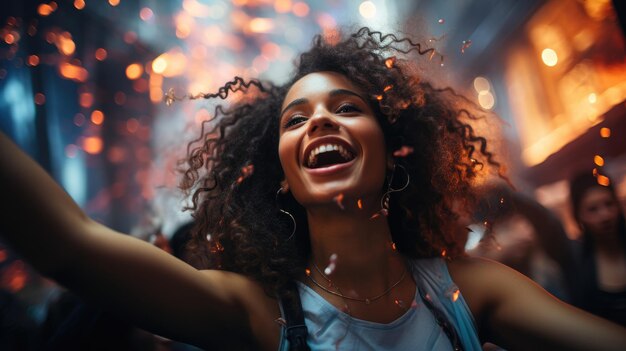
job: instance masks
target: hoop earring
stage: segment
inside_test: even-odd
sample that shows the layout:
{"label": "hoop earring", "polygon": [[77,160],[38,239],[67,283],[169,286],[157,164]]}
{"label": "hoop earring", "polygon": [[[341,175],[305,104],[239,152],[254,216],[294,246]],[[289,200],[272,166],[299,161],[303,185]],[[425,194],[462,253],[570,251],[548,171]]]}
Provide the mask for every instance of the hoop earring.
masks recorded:
{"label": "hoop earring", "polygon": [[[410,178],[409,174],[403,166],[394,164],[392,172],[388,185],[388,189],[383,195],[381,199],[381,208],[380,213],[385,216],[388,216],[389,212],[390,203],[390,197],[391,193],[398,192],[405,190],[408,186],[410,182]],[[395,189],[392,188],[392,184],[394,179],[396,167],[398,167],[403,170],[406,175],[406,182],[401,188]]]}
{"label": "hoop earring", "polygon": [[291,218],[291,220],[293,223],[293,229],[291,235],[284,241],[286,242],[290,240],[294,235],[296,231],[297,225],[294,216],[289,212],[280,208],[279,204],[278,203],[278,199],[279,195],[284,191],[283,187],[280,187],[277,192],[276,195],[275,200],[279,211],[287,215]]}

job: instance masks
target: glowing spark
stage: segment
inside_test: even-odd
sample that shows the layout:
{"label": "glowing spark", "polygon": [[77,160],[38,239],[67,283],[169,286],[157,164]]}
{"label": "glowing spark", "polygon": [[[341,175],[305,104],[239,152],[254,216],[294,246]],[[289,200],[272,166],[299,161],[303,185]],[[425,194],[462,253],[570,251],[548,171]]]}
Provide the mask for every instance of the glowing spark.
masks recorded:
{"label": "glowing spark", "polygon": [[339,194],[333,198],[333,199],[342,210],[345,210],[345,208],[342,202],[344,198],[344,197],[343,193],[341,193]]}
{"label": "glowing spark", "polygon": [[595,155],[594,158],[594,163],[598,166],[602,167],[604,164],[605,163],[603,158],[599,155]]}
{"label": "glowing spark", "polygon": [[384,88],[384,92],[386,92],[392,89],[393,87],[393,85],[389,85]]}
{"label": "glowing spark", "polygon": [[605,186],[609,186],[610,184],[610,180],[608,177],[599,174],[597,177],[597,183],[600,185]]}
{"label": "glowing spark", "polygon": [[609,138],[611,134],[611,129],[609,128],[604,127],[600,129],[600,134],[602,138]]}
{"label": "glowing spark", "polygon": [[436,50],[432,50],[429,56],[429,60],[433,60],[432,59],[435,55],[436,54]]}
{"label": "glowing spark", "polygon": [[447,252],[445,249],[443,251],[442,249],[441,256],[444,257],[445,257]]}
{"label": "glowing spark", "polygon": [[504,197],[500,198],[500,204],[503,204],[504,202],[504,198],[502,198]]}
{"label": "glowing spark", "polygon": [[383,95],[379,95],[375,97],[377,98],[376,99],[379,101],[383,100]]}
{"label": "glowing spark", "polygon": [[400,149],[393,152],[393,156],[396,157],[406,157],[412,153],[414,152],[414,148],[409,146],[402,146]]}
{"label": "glowing spark", "polygon": [[385,61],[385,66],[390,69],[393,68],[397,60],[395,56],[394,56],[387,58]]}
{"label": "glowing spark", "polygon": [[305,274],[308,276],[312,275],[311,274],[311,270],[307,268],[305,270]]}
{"label": "glowing spark", "polygon": [[459,291],[458,287],[454,286],[447,292],[446,291],[446,296],[447,296],[454,302],[456,302],[457,301],[460,294],[460,289]]}
{"label": "glowing spark", "polygon": [[397,306],[401,308],[405,308],[405,304],[403,300],[395,299],[394,302]]}
{"label": "glowing spark", "polygon": [[359,209],[362,209],[363,208],[362,204],[362,200],[360,199],[357,200],[357,205]]}
{"label": "glowing spark", "polygon": [[472,44],[472,41],[470,40],[463,40],[462,43],[461,49],[461,53],[465,53],[465,50],[469,48]]}

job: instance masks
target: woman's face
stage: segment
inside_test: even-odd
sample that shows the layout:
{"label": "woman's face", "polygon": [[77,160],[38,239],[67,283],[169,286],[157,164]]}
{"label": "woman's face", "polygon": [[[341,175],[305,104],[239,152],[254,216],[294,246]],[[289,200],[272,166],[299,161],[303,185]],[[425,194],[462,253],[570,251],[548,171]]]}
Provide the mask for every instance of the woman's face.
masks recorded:
{"label": "woman's face", "polygon": [[319,72],[306,75],[295,83],[288,92],[282,106],[280,120],[279,158],[289,187],[297,201],[305,207],[328,204],[338,195],[343,196],[344,201],[354,201],[358,199],[379,198],[385,177],[386,163],[386,153],[384,136],[373,112],[361,90],[342,75],[332,72]]}
{"label": "woman's face", "polygon": [[585,229],[596,235],[610,235],[617,232],[619,215],[620,209],[615,198],[608,189],[597,187],[593,187],[588,190],[581,199],[578,216]]}

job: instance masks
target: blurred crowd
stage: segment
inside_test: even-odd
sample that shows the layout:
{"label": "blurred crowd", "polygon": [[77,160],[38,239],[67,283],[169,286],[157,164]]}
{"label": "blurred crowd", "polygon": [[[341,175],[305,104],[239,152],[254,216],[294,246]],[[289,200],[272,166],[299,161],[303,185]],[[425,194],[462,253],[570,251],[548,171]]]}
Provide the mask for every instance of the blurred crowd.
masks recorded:
{"label": "blurred crowd", "polygon": [[[570,198],[572,214],[580,228],[581,235],[576,241],[569,238],[558,216],[531,197],[505,185],[486,186],[473,214],[469,216],[460,216],[460,225],[467,228],[466,251],[468,255],[482,257],[498,261],[513,268],[533,280],[558,299],[620,324],[626,327],[626,222],[618,195],[611,185],[601,185],[589,171],[570,179]],[[61,350],[78,349],[103,350],[197,350],[195,347],[175,342],[144,331],[117,317],[114,312],[70,293],[32,272],[25,264],[6,249],[0,247],[0,350]],[[186,250],[194,223],[186,223],[167,239],[158,227],[140,236],[162,249],[195,266],[201,264]]]}

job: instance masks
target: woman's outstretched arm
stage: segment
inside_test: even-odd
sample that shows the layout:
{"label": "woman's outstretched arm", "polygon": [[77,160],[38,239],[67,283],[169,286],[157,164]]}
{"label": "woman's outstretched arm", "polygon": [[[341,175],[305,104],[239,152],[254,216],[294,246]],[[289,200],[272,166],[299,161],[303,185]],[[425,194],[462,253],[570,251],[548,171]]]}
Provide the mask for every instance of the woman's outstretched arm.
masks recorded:
{"label": "woman's outstretched arm", "polygon": [[2,214],[0,225],[2,240],[41,272],[89,299],[106,305],[114,312],[129,318],[138,325],[161,335],[195,344],[203,347],[251,343],[256,334],[254,317],[265,313],[254,306],[252,301],[265,298],[260,288],[245,278],[231,273],[215,271],[201,272],[143,241],[114,231],[90,219],[44,170],[12,143],[4,134],[0,133],[0,210]]}
{"label": "woman's outstretched arm", "polygon": [[626,330],[622,327],[571,306],[555,298],[525,276],[504,265],[484,259],[462,258],[449,263],[450,273],[459,287],[475,317],[483,340],[493,342],[509,350],[624,350],[626,346]]}

